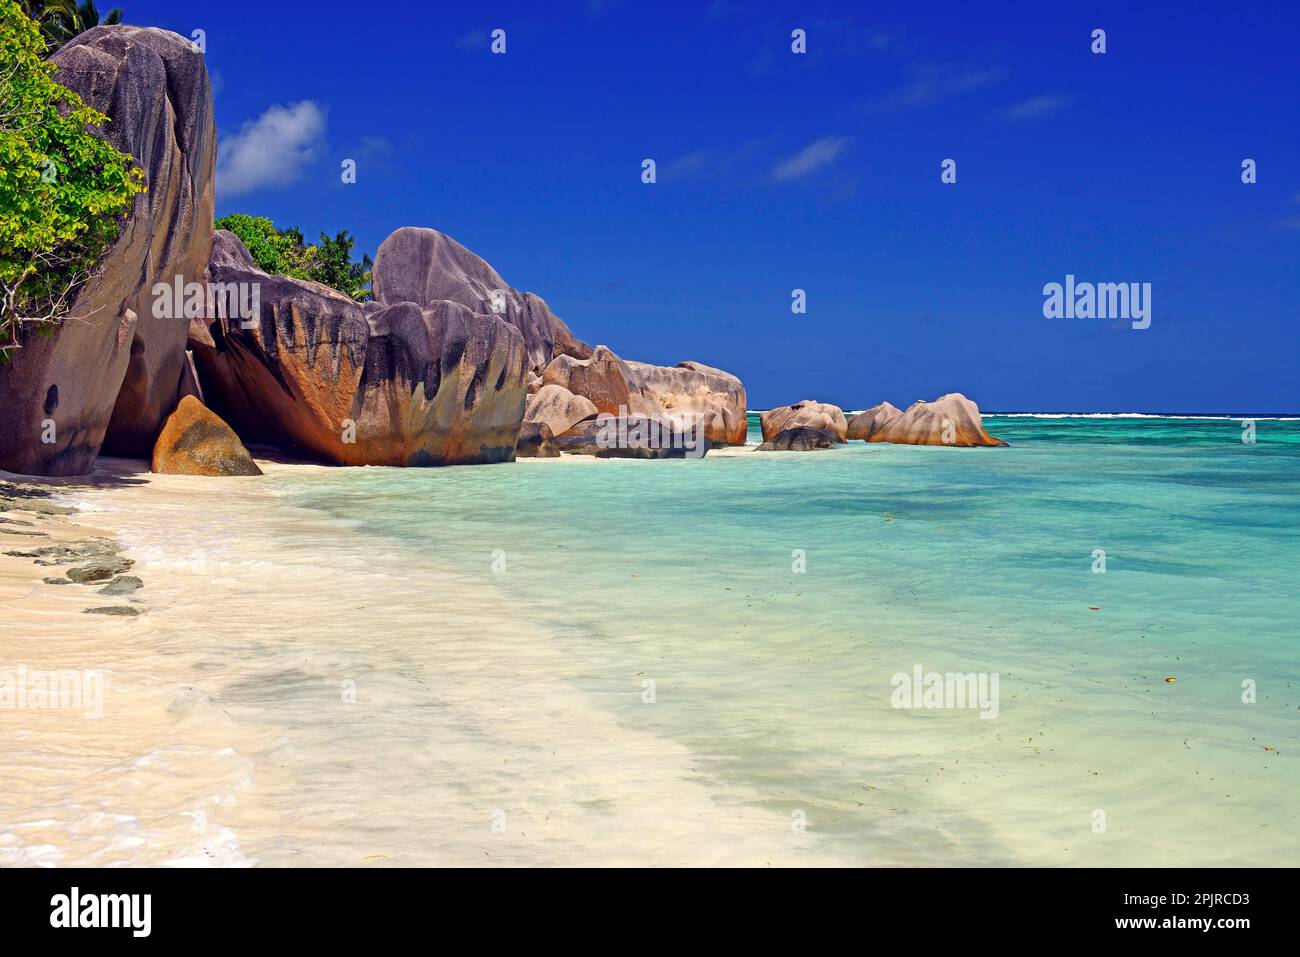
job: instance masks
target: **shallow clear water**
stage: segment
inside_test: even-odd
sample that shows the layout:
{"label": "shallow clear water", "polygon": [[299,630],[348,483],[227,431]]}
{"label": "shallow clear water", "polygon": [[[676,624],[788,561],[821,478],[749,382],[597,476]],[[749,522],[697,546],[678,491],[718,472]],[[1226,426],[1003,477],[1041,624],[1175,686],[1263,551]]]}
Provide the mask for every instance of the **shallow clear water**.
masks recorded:
{"label": "shallow clear water", "polygon": [[[985,418],[1010,449],[921,448],[855,443],[828,452],[768,454],[733,449],[698,461],[532,460],[509,465],[422,470],[274,467],[263,481],[154,478],[146,485],[84,494],[79,504],[121,534],[145,581],[146,616],[7,636],[6,652],[41,666],[104,667],[110,672],[102,722],[16,713],[1,763],[0,863],[527,864],[541,863],[1300,864],[1296,568],[1300,568],[1300,422],[1259,420],[1257,444],[1245,445],[1235,420]],[[999,675],[996,719],[969,708],[894,708],[891,678],[916,669]]]}
{"label": "shallow clear water", "polygon": [[[1256,444],[1244,444],[1236,420],[988,418],[987,427],[1013,444],[1008,450],[920,448],[858,443],[825,453],[772,455],[748,452],[684,462],[525,462],[513,467],[325,474],[279,484],[291,502],[352,520],[374,536],[491,583],[560,650],[565,679],[628,727],[682,743],[714,790],[741,789],[783,819],[801,811],[824,851],[871,863],[1297,863],[1300,702],[1295,581],[1300,555],[1300,422],[1259,421]],[[973,710],[903,710],[891,706],[891,677],[921,665],[925,671],[998,673],[1001,713],[989,721]],[[1255,682],[1256,702],[1243,703],[1244,681]],[[654,704],[642,701],[645,679],[654,680]],[[1105,573],[1094,572],[1096,548],[1106,552]]]}

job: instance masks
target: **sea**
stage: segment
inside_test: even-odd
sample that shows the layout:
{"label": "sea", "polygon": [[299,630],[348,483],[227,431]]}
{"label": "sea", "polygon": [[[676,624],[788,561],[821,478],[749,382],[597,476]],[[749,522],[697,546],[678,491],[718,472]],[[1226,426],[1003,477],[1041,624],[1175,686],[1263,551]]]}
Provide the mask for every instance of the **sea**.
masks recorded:
{"label": "sea", "polygon": [[8,743],[0,748],[0,864],[433,865],[1298,866],[1300,852],[1300,420],[1264,416],[985,415],[1007,448],[912,447],[858,442],[808,454],[718,450],[699,460],[528,460],[506,465],[401,470],[268,464],[263,480],[128,479],[67,493],[83,520],[115,531],[144,581],[138,618],[35,629],[18,651],[34,664],[101,668],[107,676],[102,718],[5,713]]}

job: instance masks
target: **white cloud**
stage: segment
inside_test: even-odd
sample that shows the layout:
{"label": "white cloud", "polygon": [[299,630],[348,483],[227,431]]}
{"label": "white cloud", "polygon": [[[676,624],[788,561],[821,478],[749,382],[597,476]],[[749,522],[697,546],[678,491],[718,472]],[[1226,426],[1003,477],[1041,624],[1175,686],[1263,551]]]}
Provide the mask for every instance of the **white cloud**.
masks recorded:
{"label": "white cloud", "polygon": [[223,197],[245,193],[265,187],[285,185],[294,182],[319,150],[326,123],[323,110],[314,101],[303,101],[289,105],[272,105],[257,119],[245,123],[237,133],[226,137],[218,145],[217,187]]}
{"label": "white cloud", "polygon": [[876,101],[874,106],[877,111],[889,111],[930,105],[954,95],[965,94],[1000,83],[1007,75],[1006,70],[997,65],[955,66],[950,64],[920,62],[913,65],[909,81]]}
{"label": "white cloud", "polygon": [[1064,107],[1068,101],[1061,97],[1050,95],[1040,95],[1014,105],[1003,112],[1003,119],[1008,122],[1014,122],[1042,117],[1056,112]]}
{"label": "white cloud", "polygon": [[772,170],[772,179],[779,181],[786,181],[806,176],[835,162],[844,152],[850,142],[849,137],[835,136],[827,136],[812,143],[795,155],[778,163]]}
{"label": "white cloud", "polygon": [[490,40],[488,31],[479,29],[457,36],[453,42],[456,47],[467,52],[481,52],[489,50]]}

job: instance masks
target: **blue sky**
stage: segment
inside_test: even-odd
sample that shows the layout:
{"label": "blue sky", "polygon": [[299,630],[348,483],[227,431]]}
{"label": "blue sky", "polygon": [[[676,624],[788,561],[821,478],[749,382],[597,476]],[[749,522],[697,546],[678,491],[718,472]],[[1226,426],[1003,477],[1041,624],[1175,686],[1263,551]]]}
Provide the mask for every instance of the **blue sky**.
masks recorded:
{"label": "blue sky", "polygon": [[[437,227],[490,261],[512,285],[539,293],[580,337],[642,361],[702,360],[740,374],[756,409],[811,397],[853,408],[963,391],[987,410],[1300,412],[1300,13],[1294,3],[745,3],[563,2],[362,5],[322,0],[308,7],[240,0],[200,4],[123,0],[126,21],[205,33],[223,149],[217,213],[251,212],[308,233],[349,228],[368,252],[402,224]],[[1042,286],[1069,275],[1088,281],[1152,283],[1152,327],[1138,332],[1122,321],[1044,319]],[[357,184],[340,183],[342,159],[358,160]],[[806,29],[808,54],[790,52],[792,29]],[[506,29],[506,55],[490,53],[492,29]],[[807,290],[807,314],[791,313],[791,290]],[[1106,29],[1107,53],[1090,53],[1092,29]],[[940,183],[940,162],[956,159],[957,183]],[[1240,182],[1244,158],[1258,162],[1258,183]],[[640,182],[644,158],[658,163],[658,182]]]}

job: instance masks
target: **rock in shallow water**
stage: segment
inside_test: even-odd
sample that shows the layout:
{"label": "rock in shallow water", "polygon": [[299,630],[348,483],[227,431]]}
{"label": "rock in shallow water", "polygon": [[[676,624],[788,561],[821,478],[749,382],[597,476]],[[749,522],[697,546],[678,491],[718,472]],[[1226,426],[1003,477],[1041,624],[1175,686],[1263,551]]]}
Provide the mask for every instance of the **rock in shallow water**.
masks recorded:
{"label": "rock in shallow water", "polygon": [[97,590],[97,594],[116,597],[131,594],[143,587],[143,582],[139,577],[123,575],[114,579],[106,586]]}
{"label": "rock in shallow water", "polygon": [[644,395],[653,399],[661,416],[683,424],[702,421],[706,437],[712,445],[744,445],[747,432],[746,391],[740,379],[724,371],[691,361],[682,362],[673,368],[632,361],[627,363],[640,380]]}
{"label": "rock in shallow water", "polygon": [[874,442],[886,442],[898,444],[941,445],[960,447],[1007,447],[1007,442],[990,435],[984,430],[978,407],[961,393],[950,393],[930,402],[917,401],[905,411],[871,433],[868,440]]}
{"label": "rock in shallow water", "polygon": [[836,433],[830,430],[799,426],[784,430],[770,440],[758,446],[755,451],[807,451],[831,449],[840,441]]}
{"label": "rock in shallow water", "polygon": [[870,440],[871,436],[880,431],[887,425],[904,413],[888,402],[883,402],[871,408],[859,413],[849,420],[846,435],[846,439],[857,440]]}
{"label": "rock in shallow water", "polygon": [[70,580],[77,583],[91,583],[110,579],[119,574],[128,570],[134,563],[130,560],[116,557],[98,560],[67,570],[66,577]]}
{"label": "rock in shallow water", "polygon": [[833,433],[839,443],[845,441],[848,425],[842,410],[836,406],[811,400],[804,400],[792,405],[779,407],[762,413],[760,420],[764,441],[770,441],[786,430],[801,427],[823,430]]}
{"label": "rock in shallow water", "polygon": [[685,431],[677,430],[673,423],[650,416],[602,416],[582,422],[564,434],[555,437],[555,444],[565,452],[608,458],[702,458],[708,453],[709,442],[699,429]]}

